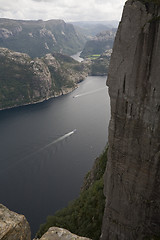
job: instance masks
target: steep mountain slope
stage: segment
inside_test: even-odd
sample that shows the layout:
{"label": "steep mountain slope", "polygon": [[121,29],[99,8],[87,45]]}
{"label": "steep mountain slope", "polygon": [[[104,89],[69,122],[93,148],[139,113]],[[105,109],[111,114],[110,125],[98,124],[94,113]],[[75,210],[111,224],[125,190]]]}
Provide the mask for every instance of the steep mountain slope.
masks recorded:
{"label": "steep mountain slope", "polygon": [[108,80],[109,92],[111,100],[111,119],[109,127],[109,146],[108,159],[105,176],[105,187],[106,203],[103,222],[101,240],[130,240],[153,239],[159,239],[160,235],[160,78],[160,5],[158,0],[143,0],[139,1],[133,0],[128,0],[126,4],[116,37],[110,64]]}
{"label": "steep mountain slope", "polygon": [[51,97],[55,97],[69,92],[76,88],[78,82],[83,80],[88,74],[88,69],[83,64],[78,62],[74,60],[70,57],[60,54],[47,54],[42,58],[38,58],[32,59],[26,54],[12,51],[5,48],[0,48],[0,109],[11,107],[20,106],[26,104],[34,103],[48,99]]}
{"label": "steep mountain slope", "polygon": [[108,50],[107,50],[102,54],[98,57],[94,59],[91,60],[90,69],[91,69],[90,74],[90,75],[95,76],[103,76],[107,75],[108,71],[108,69],[110,61],[112,50],[112,49]]}
{"label": "steep mountain slope", "polygon": [[83,35],[76,32],[76,31],[72,24],[66,23],[62,20],[57,20],[41,21],[43,20],[35,21],[30,21],[16,20],[6,19],[0,18],[0,47],[4,47],[14,51],[23,52],[28,54],[32,57],[40,57],[48,53],[59,52],[70,55],[77,52],[81,50],[84,45],[85,39]]}
{"label": "steep mountain slope", "polygon": [[97,54],[101,54],[105,52],[107,50],[111,49],[113,46],[113,44],[116,32],[117,29],[112,29],[110,30],[101,32],[94,37],[90,40],[87,41],[82,52],[81,53],[81,57],[85,58],[86,57],[90,55]]}

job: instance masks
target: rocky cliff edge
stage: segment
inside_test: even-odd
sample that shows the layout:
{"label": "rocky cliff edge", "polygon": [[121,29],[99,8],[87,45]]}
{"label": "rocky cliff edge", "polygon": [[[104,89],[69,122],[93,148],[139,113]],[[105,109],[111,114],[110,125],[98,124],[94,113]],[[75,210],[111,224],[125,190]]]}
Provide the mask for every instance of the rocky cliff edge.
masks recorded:
{"label": "rocky cliff edge", "polygon": [[56,227],[52,227],[39,239],[42,240],[91,240],[91,239],[83,237],[81,237],[71,233],[71,232],[65,229]]}
{"label": "rocky cliff edge", "polygon": [[31,234],[29,225],[25,217],[16,213],[11,211],[1,204],[0,205],[0,239],[3,240],[30,240],[31,238]]}
{"label": "rocky cliff edge", "polygon": [[[4,205],[0,204],[0,239],[3,240],[31,240],[31,233],[29,224],[24,216],[11,211],[7,208]],[[91,239],[83,237],[78,236],[72,233],[65,229],[56,227],[52,227],[39,239],[42,240],[91,240]]]}
{"label": "rocky cliff edge", "polygon": [[115,41],[110,66],[108,79],[109,93],[111,101],[111,119],[109,127],[109,144],[108,161],[105,176],[105,186],[106,204],[103,222],[101,240],[122,240],[159,239],[160,233],[160,37],[160,8],[159,1],[151,1],[147,0],[143,1],[128,0],[126,3]]}

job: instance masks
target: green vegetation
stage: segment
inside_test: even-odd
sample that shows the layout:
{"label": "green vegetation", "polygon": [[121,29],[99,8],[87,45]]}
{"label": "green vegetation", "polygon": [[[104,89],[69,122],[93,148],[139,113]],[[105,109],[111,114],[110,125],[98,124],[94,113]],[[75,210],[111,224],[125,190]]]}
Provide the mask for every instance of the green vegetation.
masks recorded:
{"label": "green vegetation", "polygon": [[105,38],[102,42],[102,40],[91,40],[87,41],[87,42],[80,56],[80,57],[85,58],[88,56],[93,55],[98,55],[96,54],[100,55],[108,49],[113,47],[113,45],[115,34],[112,38],[112,39],[105,40]]}
{"label": "green vegetation", "polygon": [[90,55],[86,57],[92,60],[94,60],[98,58],[99,56],[100,58],[100,54],[92,54],[94,55]]}
{"label": "green vegetation", "polygon": [[145,237],[144,240],[160,240],[160,236],[153,236],[151,237]]}
{"label": "green vegetation", "polygon": [[[75,87],[75,83],[79,82],[84,79],[84,76],[87,76],[89,71],[89,70],[88,66],[82,63],[76,61],[72,58],[66,55],[65,55],[58,53],[54,53],[53,55],[58,62],[60,64],[61,68],[58,74],[59,74],[59,78],[58,83],[56,80],[55,82],[58,87],[59,88],[63,86],[68,87]],[[58,79],[57,77],[55,78],[55,74],[57,74],[58,73],[54,71],[54,74],[52,70],[51,72],[54,79]],[[50,67],[48,68],[51,70]],[[59,85],[60,84],[62,85]]]}
{"label": "green vegetation", "polygon": [[17,62],[16,64],[8,59],[4,57],[1,57],[0,66],[1,77],[0,82],[0,108],[2,107],[3,108],[26,103],[30,101],[30,96],[32,95],[31,90],[30,92],[32,82],[31,78],[32,74],[28,66],[24,67],[22,67],[20,63]]}
{"label": "green vegetation", "polygon": [[112,29],[109,31],[105,31],[101,32],[98,34],[92,39],[87,41],[82,52],[81,53],[80,57],[85,58],[89,56],[99,55],[103,54],[106,50],[111,49],[112,49],[115,36],[116,32],[116,29]]}
{"label": "green vegetation", "polygon": [[94,76],[100,76],[107,75],[108,68],[107,63],[106,65],[104,61],[103,63],[101,62],[94,62],[91,67],[91,75]]}
{"label": "green vegetation", "polygon": [[103,175],[106,167],[107,155],[107,148],[102,155],[97,159],[92,169],[86,176],[84,185],[82,189],[79,197],[68,205],[68,207],[56,212],[54,216],[48,216],[46,223],[41,225],[36,237],[41,237],[51,226],[55,226],[64,228],[80,236],[83,236],[91,238],[94,240],[98,240],[100,236],[101,232],[102,219],[104,210],[105,202],[105,198],[103,194]]}
{"label": "green vegetation", "polygon": [[109,50],[107,51],[101,55],[93,55],[91,56],[96,56],[91,59],[90,57],[91,60],[90,69],[90,75],[95,76],[102,76],[107,75],[110,59],[111,54],[111,50]]}
{"label": "green vegetation", "polygon": [[68,92],[68,88],[73,89],[76,87],[77,82],[82,81],[89,71],[87,67],[81,63],[74,60],[71,57],[60,54],[49,55],[42,58],[37,58],[33,60],[26,54],[17,53],[7,49],[0,48],[0,70],[1,74],[0,81],[0,109],[3,109],[11,107],[19,106],[44,100],[49,97],[60,95],[65,92],[65,88]]}
{"label": "green vegetation", "polygon": [[160,1],[158,0],[138,0],[141,2],[146,4],[147,3],[152,3],[158,6],[160,6]]}

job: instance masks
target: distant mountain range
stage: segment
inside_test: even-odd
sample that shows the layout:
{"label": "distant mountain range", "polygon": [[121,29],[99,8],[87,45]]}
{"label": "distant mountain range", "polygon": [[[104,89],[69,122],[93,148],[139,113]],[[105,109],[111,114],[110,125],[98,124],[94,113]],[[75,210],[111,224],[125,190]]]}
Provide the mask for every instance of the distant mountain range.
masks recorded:
{"label": "distant mountain range", "polygon": [[[106,49],[112,48],[116,29],[111,29],[105,25],[100,25],[109,30],[99,33],[94,37],[90,35],[84,36],[85,30],[92,32],[98,31],[98,27],[97,22],[92,23],[88,22],[84,23],[77,23],[77,25],[85,27],[80,33],[72,24],[66,23],[62,20],[36,21],[29,21],[5,19],[0,18],[0,109],[3,109],[43,101],[52,97],[58,96],[69,92],[76,88],[78,82],[83,80],[88,75],[106,75],[107,73],[110,57],[110,52],[104,53]],[[96,59],[90,59],[80,63],[68,56],[84,49],[81,56],[85,57],[97,53],[101,55]],[[85,44],[87,38],[92,39]]]}
{"label": "distant mountain range", "polygon": [[27,53],[31,57],[41,57],[48,53],[52,53],[57,52],[64,54],[71,55],[83,49],[87,39],[90,40],[94,36],[103,31],[112,31],[111,29],[118,26],[118,21],[96,21],[92,22],[88,21],[84,22],[78,22],[66,23],[62,20],[52,20],[44,21],[40,20],[36,21],[14,20],[10,19],[0,18],[0,47],[7,48],[11,50],[23,53]]}
{"label": "distant mountain range", "polygon": [[76,31],[73,25],[69,23],[66,23],[62,20],[57,20],[41,21],[43,20],[33,21],[15,20],[0,18],[0,47],[4,47],[14,51],[23,52],[28,54],[32,57],[40,57],[48,53],[60,52],[64,54],[71,55],[79,51],[83,48],[86,39],[80,32]]}
{"label": "distant mountain range", "polygon": [[119,22],[115,20],[111,21],[83,21],[75,22],[71,22],[74,26],[76,30],[80,33],[84,35],[88,38],[92,37],[103,31],[110,30],[114,28],[116,28],[117,29]]}

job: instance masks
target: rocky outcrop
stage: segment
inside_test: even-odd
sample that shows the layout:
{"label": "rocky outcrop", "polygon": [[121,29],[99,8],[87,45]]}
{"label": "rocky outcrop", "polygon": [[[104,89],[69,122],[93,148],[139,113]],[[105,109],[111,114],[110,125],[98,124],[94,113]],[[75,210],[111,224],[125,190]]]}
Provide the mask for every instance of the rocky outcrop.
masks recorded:
{"label": "rocky outcrop", "polygon": [[22,105],[26,104],[33,103],[47,99],[53,94],[52,87],[52,80],[50,72],[47,66],[42,59],[37,58],[33,60],[26,54],[15,52],[9,50],[4,48],[0,48],[0,59],[1,57],[0,68],[1,73],[0,82],[0,109]]}
{"label": "rocky outcrop", "polygon": [[[25,217],[16,213],[11,211],[1,204],[0,205],[0,239],[3,240],[31,240],[31,234],[30,227]],[[78,236],[72,233],[65,229],[56,227],[52,227],[39,239],[42,240],[91,240],[91,239],[83,237]]]}
{"label": "rocky outcrop", "polygon": [[51,227],[40,239],[41,240],[91,240],[91,239],[83,237],[78,236],[74,234],[73,234],[67,230],[66,230],[62,228],[55,227]]}
{"label": "rocky outcrop", "polygon": [[0,205],[0,239],[3,240],[31,240],[31,234],[29,225],[25,217],[16,213],[11,211],[1,204]]}
{"label": "rocky outcrop", "polygon": [[77,83],[83,80],[87,76],[88,72],[87,68],[83,64],[78,62],[74,60],[70,57],[60,54],[48,54],[42,58],[38,58],[32,59],[26,54],[12,51],[8,49],[4,48],[0,48],[0,74],[0,109],[2,109],[25,105],[40,102],[49,99],[49,98],[59,96],[68,93],[72,91],[77,87]]}
{"label": "rocky outcrop", "polygon": [[105,185],[106,205],[104,215],[101,240],[128,240],[153,239],[160,236],[160,133],[160,49],[160,8],[158,4],[151,3],[156,1],[144,1],[128,0],[125,6],[121,22],[116,37],[110,64],[108,80],[109,92],[111,100],[111,119],[109,127],[109,146],[108,159],[105,177]]}

